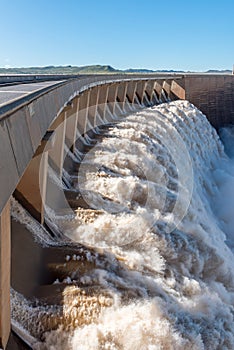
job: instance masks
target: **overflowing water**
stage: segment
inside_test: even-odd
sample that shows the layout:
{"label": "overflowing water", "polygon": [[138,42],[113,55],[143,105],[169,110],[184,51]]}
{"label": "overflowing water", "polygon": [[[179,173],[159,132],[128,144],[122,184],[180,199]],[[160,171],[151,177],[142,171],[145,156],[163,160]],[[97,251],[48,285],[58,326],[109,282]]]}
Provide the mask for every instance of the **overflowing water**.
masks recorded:
{"label": "overflowing water", "polygon": [[[35,349],[65,350],[133,350],[148,350],[190,349],[197,350],[234,349],[234,146],[234,135],[233,128],[222,129],[220,134],[225,146],[204,115],[187,101],[176,101],[149,108],[127,116],[109,125],[103,137],[85,156],[79,168],[78,181],[73,182],[74,188],[81,193],[89,208],[79,208],[64,216],[47,207],[47,216],[68,239],[78,244],[79,252],[74,255],[66,255],[64,264],[77,264],[78,268],[67,273],[66,279],[56,279],[53,284],[65,286],[63,310],[30,302],[12,290],[13,314],[18,315],[17,305],[21,305],[22,324],[32,335],[45,341],[35,344]],[[27,220],[15,201],[13,216],[18,220]],[[54,313],[59,327],[52,331],[45,331],[54,328],[54,321],[45,319]],[[33,224],[28,219],[28,228],[33,231]],[[30,319],[36,320],[32,326]]]}

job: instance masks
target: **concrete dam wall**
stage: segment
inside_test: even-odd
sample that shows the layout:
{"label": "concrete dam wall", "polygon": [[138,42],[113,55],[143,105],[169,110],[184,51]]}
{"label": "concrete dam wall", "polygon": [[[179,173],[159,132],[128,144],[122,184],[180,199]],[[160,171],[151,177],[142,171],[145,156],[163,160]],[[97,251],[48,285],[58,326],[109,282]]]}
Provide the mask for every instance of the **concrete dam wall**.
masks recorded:
{"label": "concrete dam wall", "polygon": [[[35,256],[24,257],[17,249],[20,240],[16,232],[25,231],[14,223],[11,230],[10,209],[10,198],[13,193],[15,197],[30,213],[36,220],[49,229],[53,230],[45,220],[44,205],[48,199],[47,189],[48,181],[48,168],[52,167],[59,177],[63,178],[63,169],[70,170],[73,165],[67,158],[65,148],[71,149],[74,154],[76,150],[83,152],[92,145],[92,141],[101,134],[101,125],[106,125],[114,120],[116,115],[123,116],[130,112],[137,111],[143,108],[179,99],[184,99],[188,100],[201,110],[208,118],[211,124],[217,129],[222,126],[234,123],[234,76],[224,75],[169,75],[165,76],[137,75],[125,76],[121,75],[109,76],[81,76],[57,83],[53,86],[8,104],[0,108],[0,138],[1,142],[0,153],[1,164],[0,181],[0,211],[1,215],[0,226],[0,257],[1,261],[0,272],[0,345],[5,349],[10,331],[10,284],[18,291],[28,297],[33,296],[38,284],[45,282],[41,276],[42,269],[46,280],[48,276],[44,255],[44,250],[35,246]],[[54,202],[58,203],[58,210],[61,202],[60,192],[49,193]],[[65,196],[71,205],[76,199],[72,191],[66,190]],[[22,282],[30,271],[32,284],[22,288]],[[25,246],[32,246],[26,233],[21,233],[25,238]],[[51,257],[61,253],[52,251]],[[25,261],[21,268],[17,268],[24,259]],[[42,80],[47,78],[37,76],[37,80]],[[11,244],[12,248],[12,267],[10,266],[11,258]],[[40,279],[35,271],[40,270]],[[61,78],[54,76],[53,81]],[[9,239],[12,235],[12,245]],[[28,81],[35,81],[32,77]],[[80,198],[81,205],[85,205]]]}
{"label": "concrete dam wall", "polygon": [[202,75],[198,76],[194,76],[185,76],[185,86],[184,84],[185,92],[185,98],[191,102],[205,114],[212,125],[217,129],[224,125],[233,124],[234,118],[234,75],[216,75],[206,76]]}

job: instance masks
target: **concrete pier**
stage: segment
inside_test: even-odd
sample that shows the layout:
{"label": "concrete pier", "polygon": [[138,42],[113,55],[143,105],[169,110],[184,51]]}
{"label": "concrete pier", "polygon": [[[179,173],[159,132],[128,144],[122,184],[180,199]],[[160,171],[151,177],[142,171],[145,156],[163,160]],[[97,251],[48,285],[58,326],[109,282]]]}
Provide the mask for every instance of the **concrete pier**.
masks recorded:
{"label": "concrete pier", "polygon": [[5,349],[7,344],[11,328],[10,323],[10,289],[11,267],[11,238],[10,215],[10,202],[8,201],[3,210],[0,216],[0,347]]}

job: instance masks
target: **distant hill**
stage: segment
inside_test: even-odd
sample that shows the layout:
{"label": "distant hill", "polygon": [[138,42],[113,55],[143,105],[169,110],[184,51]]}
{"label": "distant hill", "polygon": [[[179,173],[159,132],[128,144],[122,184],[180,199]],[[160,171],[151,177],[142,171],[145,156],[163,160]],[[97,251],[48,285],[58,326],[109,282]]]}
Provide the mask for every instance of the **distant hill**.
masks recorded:
{"label": "distant hill", "polygon": [[[5,68],[0,68],[0,74],[60,74],[65,74],[63,75],[72,74],[109,74],[107,73],[129,74],[166,73],[193,73],[180,70],[182,71],[176,70],[162,70],[140,69],[135,69],[131,68],[124,70],[120,70],[116,69],[109,65],[101,65],[77,66],[73,66],[69,65],[67,66],[51,66],[39,67]],[[218,74],[216,73],[225,74],[230,74],[233,72],[230,70],[209,70],[203,73]]]}
{"label": "distant hill", "polygon": [[75,70],[76,70],[80,73],[112,73],[119,72],[119,71],[109,65],[92,65],[88,66],[76,67],[71,67]]}
{"label": "distant hill", "polygon": [[156,72],[154,70],[146,69],[133,69],[132,68],[124,70],[125,73],[140,73],[138,74],[144,73],[142,74],[148,73],[152,73]]}
{"label": "distant hill", "polygon": [[233,72],[230,70],[209,70],[205,73],[211,73],[212,75],[212,73],[216,74],[217,73],[224,74],[228,74]]}
{"label": "distant hill", "polygon": [[129,68],[131,69],[127,69],[122,72],[129,73],[137,73],[141,74],[142,72],[142,74],[151,73],[185,73],[185,71],[169,70],[158,70],[142,69],[135,69]]}
{"label": "distant hill", "polygon": [[68,65],[70,66],[48,66],[42,67],[12,68],[0,68],[0,74],[80,74],[101,73],[113,73],[118,72],[117,70],[112,67],[108,65],[99,65],[83,66],[79,67],[75,66]]}

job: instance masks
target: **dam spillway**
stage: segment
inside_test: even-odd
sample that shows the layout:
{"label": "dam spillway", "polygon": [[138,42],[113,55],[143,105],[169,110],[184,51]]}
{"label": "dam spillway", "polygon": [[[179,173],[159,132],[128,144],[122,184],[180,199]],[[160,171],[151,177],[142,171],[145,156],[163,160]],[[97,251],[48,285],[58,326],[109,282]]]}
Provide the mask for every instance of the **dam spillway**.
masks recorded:
{"label": "dam spillway", "polygon": [[[156,237],[161,241],[165,234],[189,248],[190,255],[192,246],[198,249],[195,260],[203,252],[206,258],[211,254],[220,268],[224,268],[222,252],[217,253],[208,238],[206,249],[202,251],[198,242],[176,231],[172,218],[167,211],[174,212],[181,220],[187,212],[192,195],[191,180],[194,168],[199,169],[195,183],[199,183],[201,177],[205,178],[204,162],[208,168],[218,164],[212,154],[225,158],[217,137],[201,114],[186,102],[168,102],[172,100],[185,97],[181,81],[164,81],[160,84],[150,82],[151,90],[145,81],[128,84],[111,84],[108,88],[103,86],[102,94],[95,85],[77,98],[69,99],[65,107],[47,130],[43,150],[36,150],[35,156],[18,184],[12,200],[13,252],[12,304],[16,322],[19,316],[19,303],[25,306],[24,326],[37,338],[44,337],[46,330],[55,329],[61,322],[68,331],[62,338],[64,343],[71,330],[82,325],[83,319],[87,326],[87,331],[96,331],[94,325],[101,310],[107,307],[118,307],[120,318],[134,306],[140,308],[141,312],[152,312],[156,306],[163,312],[162,302],[174,300],[173,292],[158,292],[164,282],[151,289],[149,283],[155,284],[153,280],[159,281],[162,274],[171,274],[173,269],[163,267],[163,257],[168,265],[166,253],[160,254],[157,247],[147,250]],[[33,249],[32,254],[19,253],[20,239],[15,232],[21,232],[25,246],[36,234],[44,249]],[[98,164],[92,163],[92,151],[99,157],[103,147],[111,152],[114,164],[106,163],[108,155],[98,160]],[[197,230],[195,210],[193,201],[189,234],[202,235],[203,231]],[[178,333],[169,332],[172,345],[176,336],[180,338],[177,344],[190,344],[186,338],[186,329]],[[196,192],[206,204],[210,216],[208,193],[212,192],[207,181],[205,196],[197,184]],[[186,281],[195,285],[204,273],[201,267],[199,278],[188,274],[181,265],[178,269],[184,272]],[[26,107],[30,116],[37,118],[38,109],[29,103]],[[177,271],[173,277],[181,294],[181,271]],[[187,315],[182,315],[181,322],[187,319],[196,329],[200,323]],[[186,171],[188,178],[178,180],[180,166],[187,166]],[[197,332],[200,342],[193,340],[199,346],[210,344]],[[34,295],[41,299],[40,305],[26,301]],[[53,301],[49,295],[55,295],[58,313],[53,315]],[[210,223],[206,220],[198,225],[207,233]],[[74,211],[63,205],[67,200],[73,208],[80,206],[74,218]],[[37,330],[31,330],[29,314],[34,317]],[[142,238],[142,231],[147,232],[148,219],[150,223],[148,230],[153,237]],[[76,233],[79,238],[77,245],[73,236],[74,225],[80,226]],[[143,111],[142,107],[162,103],[156,112],[153,107]],[[35,186],[35,174],[40,171],[41,184]],[[30,282],[23,284],[27,279],[28,265],[31,264]],[[225,113],[225,123],[231,123],[232,114]],[[98,185],[109,192],[96,195]],[[230,333],[223,323],[217,331]],[[139,312],[137,324],[140,330],[143,326]],[[157,174],[158,183],[155,191],[153,175]],[[114,277],[122,282],[115,288]],[[37,190],[44,198],[38,202]],[[124,155],[126,143],[128,152],[132,157]],[[150,299],[158,298],[157,303],[150,304]],[[71,305],[75,300],[79,300],[77,308]],[[177,138],[173,138],[172,129],[176,129]],[[52,335],[48,335],[47,344],[55,345],[49,339]],[[157,310],[153,324],[158,323]],[[101,240],[103,232],[107,232],[105,240]],[[132,277],[135,273],[139,277],[136,282]],[[132,327],[130,319],[124,326]],[[129,283],[134,280],[136,284],[130,288]],[[224,286],[230,288],[225,280],[221,282]],[[148,306],[144,311],[143,298]],[[209,321],[204,326],[204,330],[209,328]],[[103,284],[107,286],[110,278],[110,291]],[[219,246],[223,245],[220,233]],[[226,315],[230,315],[228,309],[225,305]],[[42,319],[37,319],[38,313],[42,314]],[[202,148],[199,143],[207,147],[207,151]],[[108,331],[104,326],[100,333]],[[165,217],[160,219],[160,213],[164,213]],[[20,262],[22,267],[14,270]],[[192,266],[190,260],[190,269],[194,269],[196,265]],[[203,137],[201,130],[207,130]],[[181,145],[175,151],[175,144]],[[41,227],[37,222],[45,222]],[[93,319],[94,324],[86,324]],[[230,336],[227,344],[232,344]],[[109,330],[115,339],[114,331]],[[78,128],[79,134],[73,134]],[[135,156],[131,152],[138,150]],[[173,86],[173,93],[168,89]],[[111,194],[111,189],[118,191]],[[116,215],[116,222],[111,215]],[[40,282],[45,288],[40,289]],[[100,285],[101,275],[104,279]],[[108,275],[111,269],[113,276]],[[137,317],[133,312],[132,319]],[[149,336],[151,331],[146,327]],[[140,126],[136,119],[141,120]],[[26,212],[22,205],[31,213]],[[170,314],[175,316],[175,310]],[[183,156],[181,161],[181,147]],[[147,283],[147,288],[142,284]]]}

